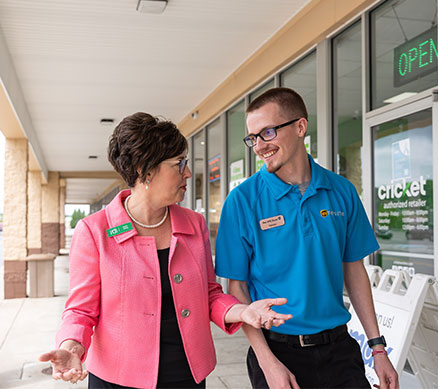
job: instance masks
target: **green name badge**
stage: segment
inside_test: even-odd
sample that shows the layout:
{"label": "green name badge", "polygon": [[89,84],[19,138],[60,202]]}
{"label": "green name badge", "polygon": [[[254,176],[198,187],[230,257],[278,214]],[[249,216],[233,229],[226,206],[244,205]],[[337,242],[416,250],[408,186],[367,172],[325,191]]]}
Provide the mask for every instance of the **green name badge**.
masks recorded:
{"label": "green name badge", "polygon": [[119,234],[126,232],[133,229],[131,222],[129,222],[124,224],[105,230],[107,231],[108,237],[112,237]]}

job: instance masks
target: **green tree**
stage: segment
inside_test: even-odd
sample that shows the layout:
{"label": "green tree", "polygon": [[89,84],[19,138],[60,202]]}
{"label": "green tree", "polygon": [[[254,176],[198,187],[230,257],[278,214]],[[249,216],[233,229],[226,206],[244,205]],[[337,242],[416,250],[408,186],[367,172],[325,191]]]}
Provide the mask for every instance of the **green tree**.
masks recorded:
{"label": "green tree", "polygon": [[79,220],[85,217],[85,211],[79,210],[80,209],[75,209],[72,215],[72,218],[70,222],[70,226],[71,228],[75,228]]}

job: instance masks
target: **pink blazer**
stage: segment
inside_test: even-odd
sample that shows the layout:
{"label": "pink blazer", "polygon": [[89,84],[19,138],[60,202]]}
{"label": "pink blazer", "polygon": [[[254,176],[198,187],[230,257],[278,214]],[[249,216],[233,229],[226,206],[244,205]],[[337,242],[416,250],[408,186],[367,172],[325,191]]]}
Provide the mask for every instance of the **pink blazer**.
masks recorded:
{"label": "pink blazer", "polygon": [[[159,359],[161,296],[160,269],[154,237],[139,236],[134,229],[109,237],[106,230],[131,222],[123,207],[123,201],[131,191],[126,190],[119,193],[105,209],[89,216],[78,223],[72,240],[70,252],[70,292],[62,318],[61,327],[56,337],[57,347],[67,339],[76,340],[84,346],[87,369],[102,379],[121,385],[142,388],[156,387]],[[203,217],[197,213],[175,205],[169,207],[172,231],[169,259],[169,273],[178,323],[190,369],[196,382],[202,381],[215,367],[216,357],[210,327],[210,320],[230,334],[238,330],[242,323],[224,325],[224,316],[231,306],[238,302],[234,297],[224,294],[221,287],[216,281],[216,277],[212,263],[208,231]]]}

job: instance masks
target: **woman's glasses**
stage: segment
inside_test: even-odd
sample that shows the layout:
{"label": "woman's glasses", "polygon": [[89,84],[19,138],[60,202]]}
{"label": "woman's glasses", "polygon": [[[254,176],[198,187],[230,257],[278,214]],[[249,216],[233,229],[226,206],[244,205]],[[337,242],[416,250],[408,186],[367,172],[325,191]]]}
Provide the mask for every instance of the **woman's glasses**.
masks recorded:
{"label": "woman's glasses", "polygon": [[173,163],[178,162],[174,165],[177,166],[178,166],[179,172],[182,175],[188,163],[188,158],[187,154],[184,158],[177,160],[173,160],[171,159],[163,161],[164,162],[168,162]]}
{"label": "woman's glasses", "polygon": [[183,159],[179,160],[179,161],[178,165],[180,174],[184,174],[183,173],[188,163],[188,156],[185,156]]}

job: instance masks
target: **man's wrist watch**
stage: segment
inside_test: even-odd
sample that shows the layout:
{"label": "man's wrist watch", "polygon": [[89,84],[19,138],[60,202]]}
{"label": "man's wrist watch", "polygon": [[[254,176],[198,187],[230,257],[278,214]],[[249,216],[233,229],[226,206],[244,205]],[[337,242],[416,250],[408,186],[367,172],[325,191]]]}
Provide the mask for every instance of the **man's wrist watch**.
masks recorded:
{"label": "man's wrist watch", "polygon": [[385,348],[387,345],[384,337],[382,334],[382,336],[375,338],[369,339],[368,342],[367,341],[369,347],[371,348],[377,345],[383,345]]}

